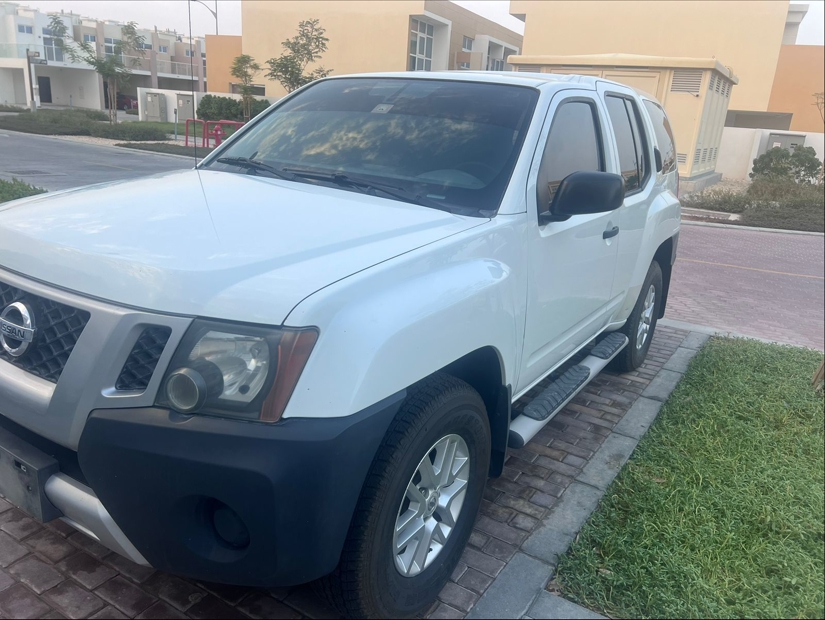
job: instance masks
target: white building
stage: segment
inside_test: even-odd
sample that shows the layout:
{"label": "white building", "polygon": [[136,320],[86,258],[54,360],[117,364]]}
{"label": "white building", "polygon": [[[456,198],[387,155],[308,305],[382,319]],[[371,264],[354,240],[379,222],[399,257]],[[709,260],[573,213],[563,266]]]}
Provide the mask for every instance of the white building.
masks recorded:
{"label": "white building", "polygon": [[[98,74],[87,64],[73,62],[57,45],[49,29],[51,15],[11,2],[0,2],[0,103],[29,106],[34,95],[42,105],[69,106],[103,109],[106,103],[106,86]],[[137,29],[145,39],[143,56],[123,57],[132,72],[128,85],[122,89],[123,94],[136,97],[138,87],[171,89],[205,91],[205,40],[201,37],[190,38],[171,31]],[[115,45],[120,39],[123,23],[86,17],[71,13],[59,13],[60,17],[76,41],[83,40],[95,46],[99,56],[112,53]],[[30,69],[27,57],[30,52],[38,55]]]}

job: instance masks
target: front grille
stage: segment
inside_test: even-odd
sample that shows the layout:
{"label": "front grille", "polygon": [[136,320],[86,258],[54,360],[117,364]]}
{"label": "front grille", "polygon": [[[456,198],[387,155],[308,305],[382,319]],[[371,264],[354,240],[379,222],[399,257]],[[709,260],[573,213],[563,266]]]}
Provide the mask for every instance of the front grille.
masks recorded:
{"label": "front grille", "polygon": [[51,382],[57,382],[70,356],[73,349],[90,318],[90,313],[54,301],[31,294],[0,281],[0,311],[10,304],[16,302],[22,302],[30,308],[34,316],[35,337],[30,349],[20,357],[13,357],[0,347],[0,358],[24,370]]}
{"label": "front grille", "polygon": [[171,333],[171,329],[167,327],[151,327],[144,330],[136,342],[126,362],[123,367],[116,383],[117,391],[138,390],[142,391],[146,389],[153,374]]}

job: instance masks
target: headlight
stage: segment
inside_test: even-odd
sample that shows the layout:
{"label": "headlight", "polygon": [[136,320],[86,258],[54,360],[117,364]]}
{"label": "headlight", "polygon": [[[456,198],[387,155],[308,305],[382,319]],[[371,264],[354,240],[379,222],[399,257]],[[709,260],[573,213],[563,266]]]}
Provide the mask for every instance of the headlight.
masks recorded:
{"label": "headlight", "polygon": [[188,330],[171,361],[158,398],[158,404],[186,414],[209,414],[272,422],[280,419],[319,334],[316,329],[271,329],[201,320],[196,320]]}

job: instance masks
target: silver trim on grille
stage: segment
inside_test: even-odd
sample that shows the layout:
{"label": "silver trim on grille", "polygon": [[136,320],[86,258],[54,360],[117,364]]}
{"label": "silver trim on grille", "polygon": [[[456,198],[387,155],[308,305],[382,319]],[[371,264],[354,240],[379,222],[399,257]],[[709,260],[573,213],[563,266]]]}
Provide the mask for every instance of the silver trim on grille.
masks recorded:
{"label": "silver trim on grille", "polygon": [[[153,404],[163,375],[179,342],[192,321],[190,317],[171,316],[138,309],[122,307],[33,281],[0,268],[0,279],[10,285],[28,292],[90,313],[90,318],[71,355],[56,385],[26,372],[0,358],[0,414],[38,434],[71,449],[76,450],[89,413],[96,409],[147,407]],[[138,392],[118,391],[115,386],[122,368],[143,330],[150,326],[165,326],[171,329],[169,340],[146,390]]]}

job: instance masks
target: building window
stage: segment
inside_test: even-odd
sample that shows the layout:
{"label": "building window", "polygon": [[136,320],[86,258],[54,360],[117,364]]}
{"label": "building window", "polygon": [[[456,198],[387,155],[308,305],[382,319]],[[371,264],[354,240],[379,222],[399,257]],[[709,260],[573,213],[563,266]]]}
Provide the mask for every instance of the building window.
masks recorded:
{"label": "building window", "polygon": [[140,46],[140,49],[147,50],[151,51],[153,48],[152,44],[144,43],[143,42]]}
{"label": "building window", "polygon": [[462,70],[469,70],[470,68],[470,63],[468,62],[461,62],[460,64],[459,62],[458,68]]}
{"label": "building window", "polygon": [[465,36],[463,38],[462,50],[466,52],[473,52],[473,45],[474,39],[469,37]]}
{"label": "building window", "polygon": [[19,33],[28,34],[33,34],[33,27],[27,25],[19,24],[17,29]]}
{"label": "building window", "polygon": [[104,40],[104,51],[106,55],[114,55],[116,46],[120,44],[122,40],[106,37]]}
{"label": "building window", "polygon": [[432,71],[433,36],[434,32],[434,25],[415,19],[411,19],[409,70],[414,71],[421,70],[428,71]]}
{"label": "building window", "polygon": [[96,41],[96,36],[94,35],[88,34],[84,34],[83,37],[83,41],[87,43],[95,43]]}
{"label": "building window", "polygon": [[63,62],[63,52],[57,43],[58,39],[50,37],[43,37],[43,44],[45,48],[46,58],[51,61]]}
{"label": "building window", "polygon": [[502,59],[492,58],[488,57],[487,70],[492,71],[504,71],[504,62]]}
{"label": "building window", "polygon": [[158,51],[160,52],[158,53],[164,53],[164,54],[168,53],[168,46],[163,45],[159,45]]}
{"label": "building window", "polygon": [[190,49],[186,49],[185,52],[185,56],[188,57],[192,57],[194,56],[194,52]]}

